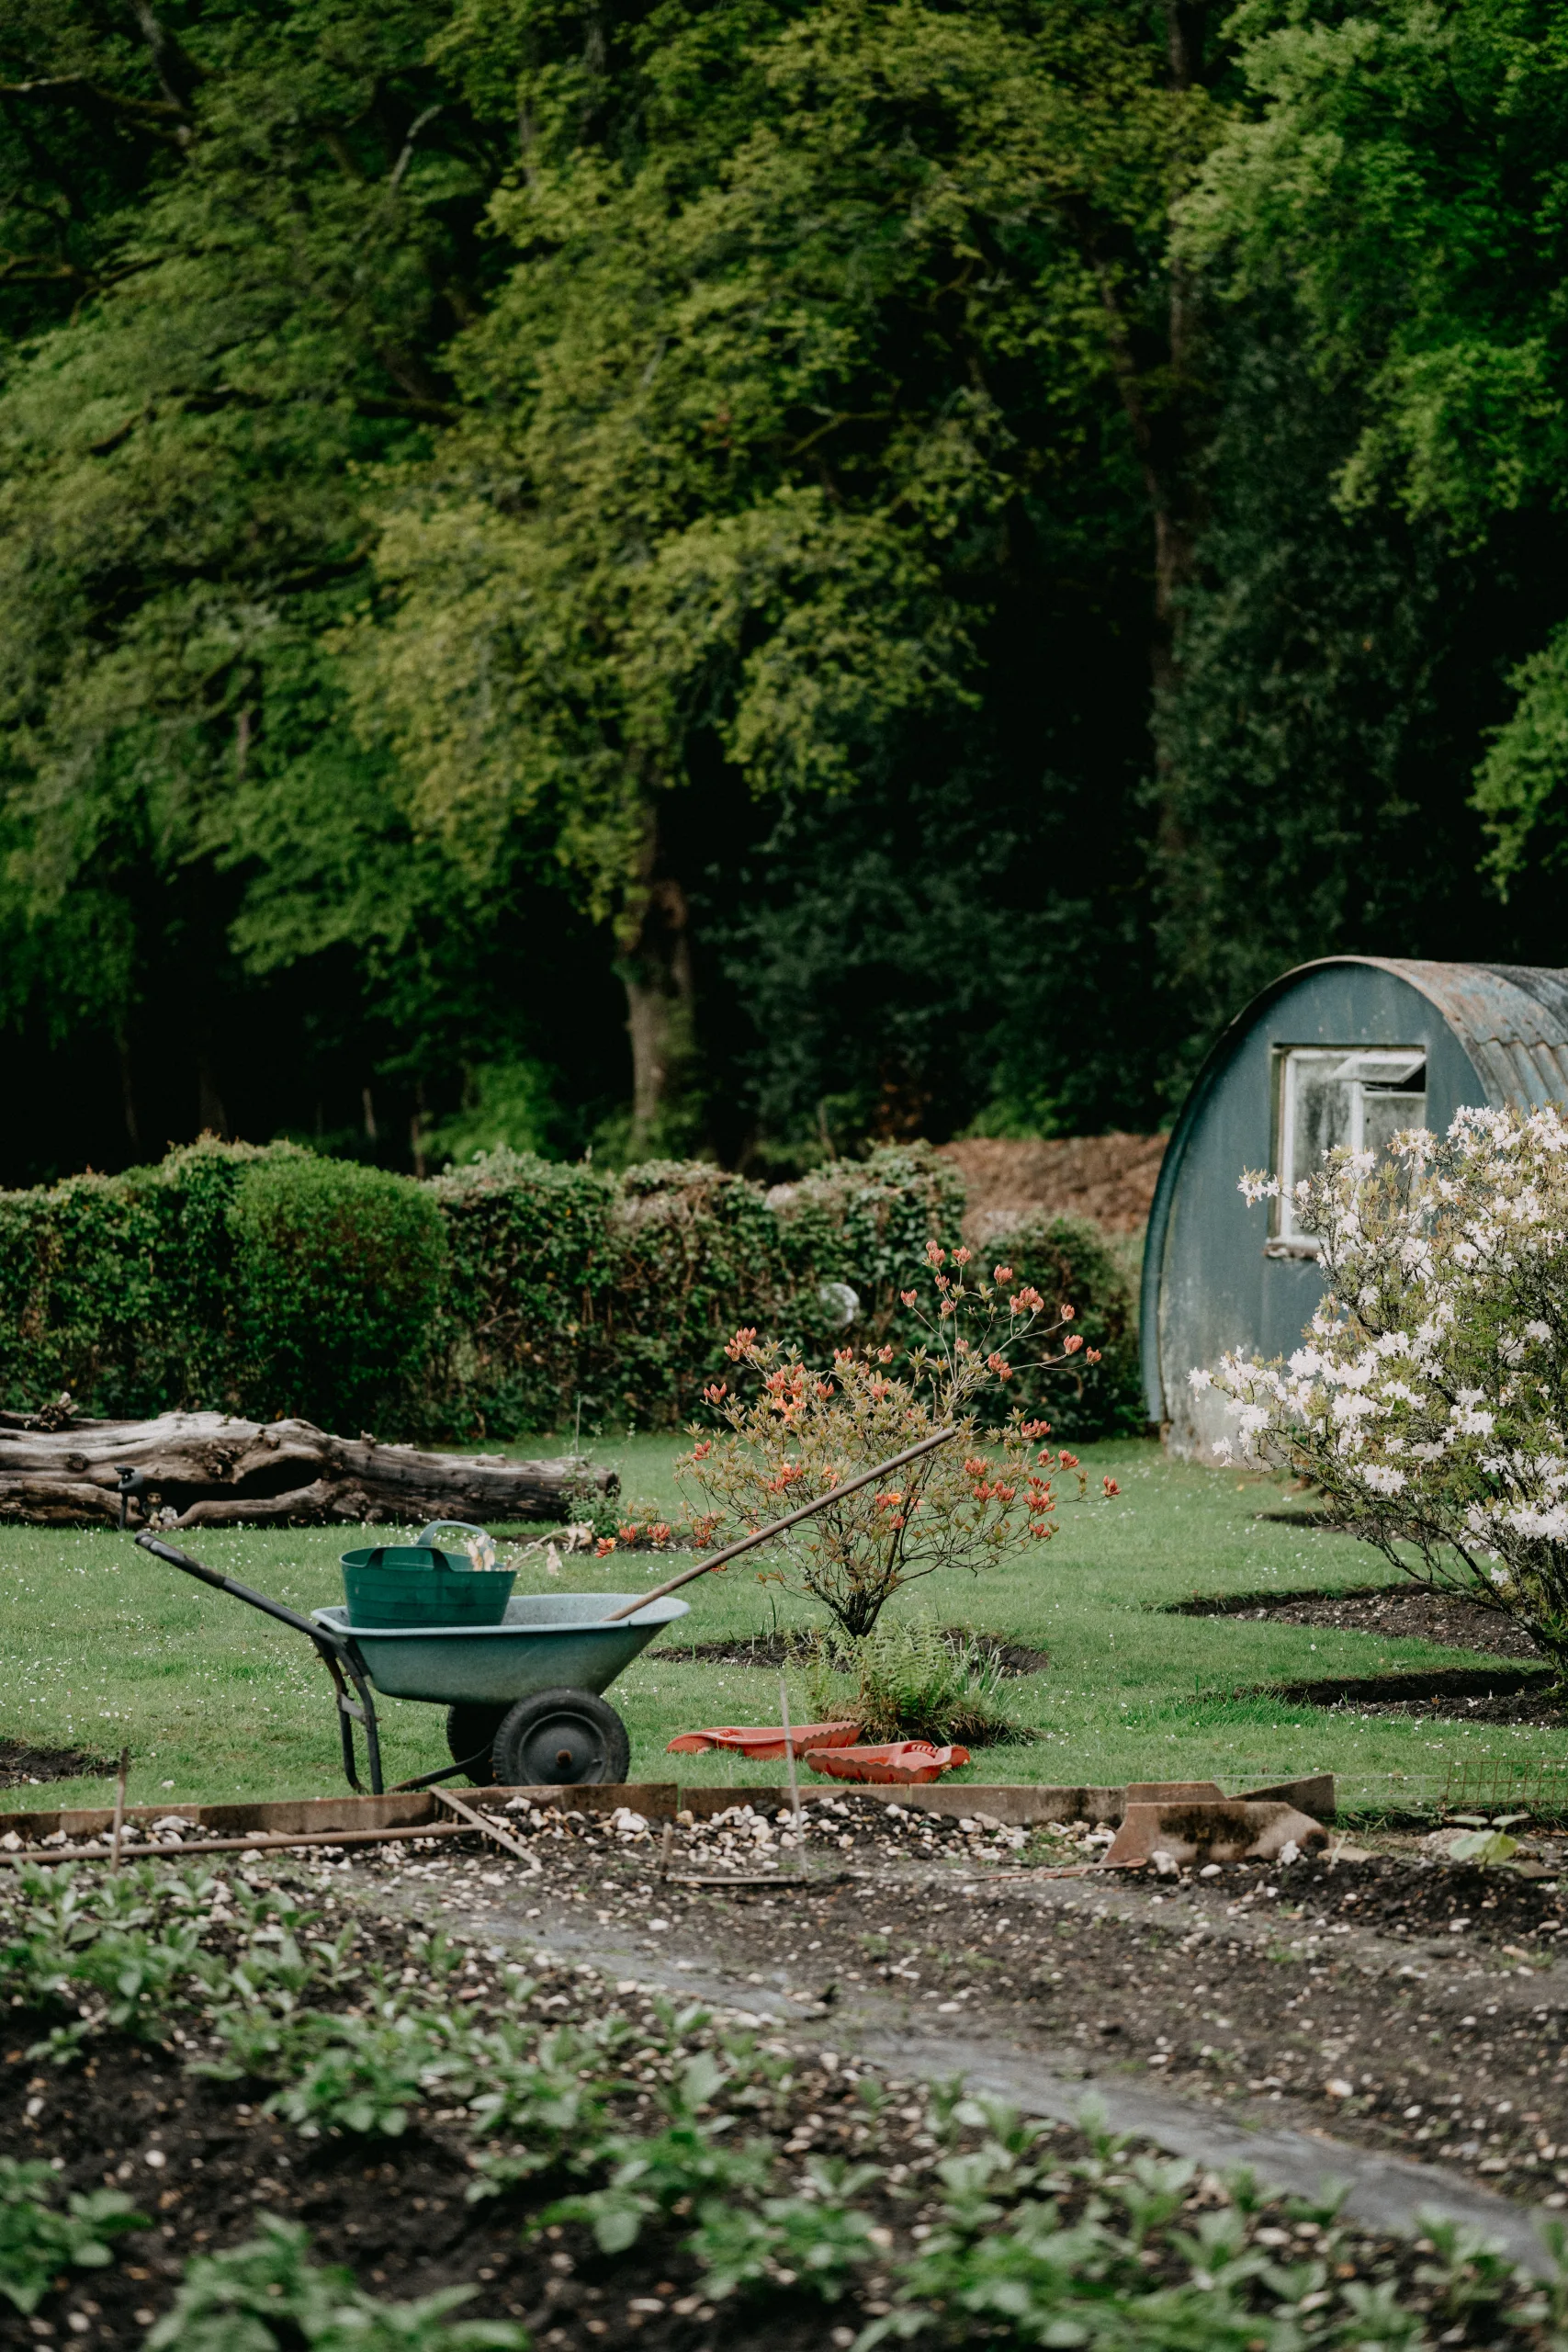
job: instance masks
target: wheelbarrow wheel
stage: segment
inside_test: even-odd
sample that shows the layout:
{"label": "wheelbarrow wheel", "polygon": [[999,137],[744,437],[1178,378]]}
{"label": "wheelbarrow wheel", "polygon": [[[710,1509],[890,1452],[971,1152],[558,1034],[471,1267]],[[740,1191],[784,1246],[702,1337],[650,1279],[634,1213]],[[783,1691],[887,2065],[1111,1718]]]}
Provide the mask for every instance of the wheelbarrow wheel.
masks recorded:
{"label": "wheelbarrow wheel", "polygon": [[455,1703],[448,1708],[446,1721],[446,1741],[454,1763],[467,1767],[468,1781],[475,1786],[492,1785],[494,1779],[491,1753],[496,1735],[508,1712],[506,1705],[474,1702]]}
{"label": "wheelbarrow wheel", "polygon": [[536,1692],[519,1701],[506,1713],[494,1736],[491,1758],[494,1782],[506,1786],[600,1784],[626,1781],[630,1764],[630,1739],[622,1719],[601,1697],[581,1689],[559,1688]]}

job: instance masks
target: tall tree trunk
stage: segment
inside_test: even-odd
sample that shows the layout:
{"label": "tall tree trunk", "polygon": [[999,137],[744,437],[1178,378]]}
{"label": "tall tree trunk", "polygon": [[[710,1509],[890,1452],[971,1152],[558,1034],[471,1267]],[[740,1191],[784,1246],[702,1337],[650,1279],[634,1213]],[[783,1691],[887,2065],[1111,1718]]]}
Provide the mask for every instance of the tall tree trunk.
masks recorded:
{"label": "tall tree trunk", "polygon": [[128,1139],[133,1154],[139,1151],[141,1140],[135,1097],[131,1052],[129,1035],[124,1022],[116,1024],[115,1039],[119,1072],[123,1117]]}
{"label": "tall tree trunk", "polygon": [[694,1054],[694,999],[688,906],[680,880],[662,870],[658,820],[649,815],[638,884],[629,900],[622,930],[632,934],[621,968],[627,997],[627,1027],[633,1063],[633,1143],[638,1148],[648,1146],[683,1094]]}
{"label": "tall tree trunk", "polygon": [[[1196,290],[1190,271],[1173,248],[1168,261],[1164,338],[1139,330],[1123,288],[1137,282],[1134,271],[1119,269],[1109,241],[1086,213],[1078,229],[1099,285],[1117,385],[1148,496],[1154,534],[1154,586],[1149,653],[1151,684],[1156,704],[1175,684],[1178,664],[1177,628],[1180,593],[1192,575],[1199,523],[1191,471],[1193,376],[1198,324]],[[1165,0],[1168,88],[1174,96],[1199,88],[1203,79],[1207,0]],[[1179,854],[1183,844],[1169,759],[1156,742],[1160,850],[1168,856]]]}
{"label": "tall tree trunk", "polygon": [[198,1045],[197,1052],[197,1133],[214,1135],[225,1140],[230,1139],[230,1128],[225,1106],[220,1090],[209,1046],[205,1040]]}

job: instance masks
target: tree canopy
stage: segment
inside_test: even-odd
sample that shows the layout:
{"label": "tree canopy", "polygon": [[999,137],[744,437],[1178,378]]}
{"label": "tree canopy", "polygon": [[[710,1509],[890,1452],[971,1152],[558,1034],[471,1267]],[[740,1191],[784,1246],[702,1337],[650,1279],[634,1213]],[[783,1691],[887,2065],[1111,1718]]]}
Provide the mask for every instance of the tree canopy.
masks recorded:
{"label": "tree canopy", "polygon": [[1568,597],[1561,589],[1562,30],[1524,5],[1134,8],[1128,0],[24,0],[0,24],[0,1017],[17,1101],[6,1180],[145,1156],[197,1132],[289,1133],[403,1166],[497,1138],[558,1151],[694,1148],[782,1170],[873,1137],[1156,1122],[1238,1000],[1284,962],[1337,949],[1551,959],[1543,867],[1568,850]]}

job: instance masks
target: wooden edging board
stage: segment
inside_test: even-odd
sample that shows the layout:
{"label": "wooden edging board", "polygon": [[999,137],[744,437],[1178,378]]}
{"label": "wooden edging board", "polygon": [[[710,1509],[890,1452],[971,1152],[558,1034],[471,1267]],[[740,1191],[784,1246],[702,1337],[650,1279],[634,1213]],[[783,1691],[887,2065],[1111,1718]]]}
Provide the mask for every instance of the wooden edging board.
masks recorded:
{"label": "wooden edging board", "polygon": [[[385,1794],[211,1804],[175,1804],[125,1808],[124,1828],[140,1832],[156,1823],[179,1821],[213,1838],[272,1837],[394,1828],[413,1830],[451,1822],[431,1791]],[[984,1814],[1010,1826],[1076,1821],[1119,1825],[1126,1804],[1124,1788],[1031,1784],[981,1784],[896,1786],[839,1784],[801,1789],[802,1804],[819,1803],[859,1792],[906,1807],[961,1816]],[[775,1811],[790,1802],[783,1785],[684,1786],[671,1781],[558,1787],[489,1788],[465,1791],[465,1802],[483,1810],[500,1809],[520,1795],[535,1804],[587,1813],[608,1813],[624,1806],[651,1820],[671,1820],[683,1810],[703,1820],[739,1804]],[[111,1806],[31,1810],[0,1815],[0,1839],[14,1837],[29,1846],[62,1833],[72,1841],[97,1837],[113,1826]],[[1325,1773],[1242,1794],[1250,1799],[1277,1798],[1325,1823],[1335,1817],[1334,1777]],[[125,1843],[127,1856],[170,1849],[152,1848],[136,1835]]]}

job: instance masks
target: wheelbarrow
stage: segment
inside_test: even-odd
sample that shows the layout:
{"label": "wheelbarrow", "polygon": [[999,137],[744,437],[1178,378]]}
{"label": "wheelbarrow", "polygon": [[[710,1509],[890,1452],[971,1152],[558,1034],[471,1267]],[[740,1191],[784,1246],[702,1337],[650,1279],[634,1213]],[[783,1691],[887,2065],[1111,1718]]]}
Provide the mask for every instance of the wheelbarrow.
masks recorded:
{"label": "wheelbarrow", "polygon": [[477,1785],[575,1785],[625,1781],[630,1766],[630,1735],[602,1693],[663,1626],[690,1612],[673,1591],[945,1442],[958,1431],[943,1428],[892,1458],[708,1556],[645,1595],[565,1593],[513,1597],[500,1623],[486,1625],[355,1628],[344,1606],[320,1608],[306,1616],[208,1566],[147,1530],[135,1535],[136,1544],[172,1566],[297,1630],[313,1644],[333,1680],[345,1777],[355,1792],[366,1792],[358,1773],[355,1725],[364,1730],[370,1794],[385,1792],[374,1693],[445,1704],[451,1767],[394,1785],[403,1791],[428,1787],[464,1773]]}

